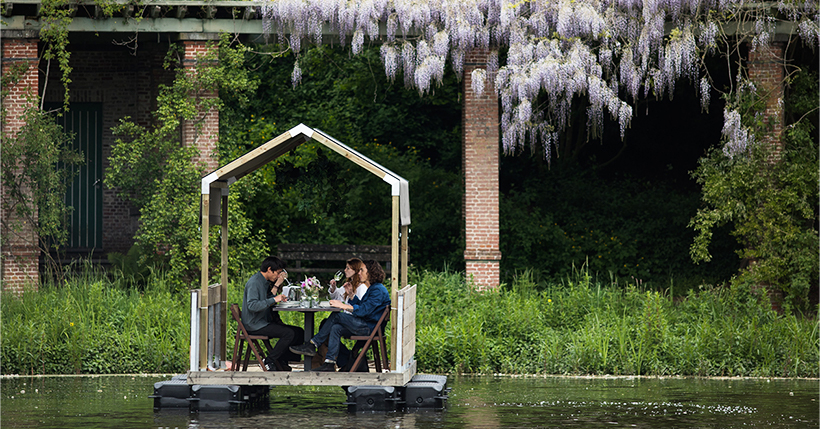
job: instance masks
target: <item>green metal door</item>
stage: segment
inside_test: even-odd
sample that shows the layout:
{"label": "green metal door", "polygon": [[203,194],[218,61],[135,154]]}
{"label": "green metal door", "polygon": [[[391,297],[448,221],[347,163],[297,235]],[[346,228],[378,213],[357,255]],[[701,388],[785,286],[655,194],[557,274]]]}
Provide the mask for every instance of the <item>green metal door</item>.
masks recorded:
{"label": "green metal door", "polygon": [[73,149],[82,154],[85,161],[83,165],[72,167],[76,173],[69,184],[65,197],[65,203],[72,208],[68,219],[69,239],[66,250],[89,252],[102,249],[102,217],[103,211],[102,176],[102,103],[71,103],[69,112],[65,112],[57,119],[66,132],[73,133],[74,137],[72,144]]}

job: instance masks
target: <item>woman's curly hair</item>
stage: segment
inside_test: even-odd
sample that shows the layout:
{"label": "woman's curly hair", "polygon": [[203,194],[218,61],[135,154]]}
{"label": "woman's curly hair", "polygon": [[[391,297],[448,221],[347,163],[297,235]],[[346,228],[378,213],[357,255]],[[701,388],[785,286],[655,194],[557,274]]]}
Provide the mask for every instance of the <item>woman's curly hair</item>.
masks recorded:
{"label": "woman's curly hair", "polygon": [[380,264],[374,260],[367,260],[363,262],[367,268],[368,272],[368,277],[371,285],[378,283],[383,283],[386,275]]}

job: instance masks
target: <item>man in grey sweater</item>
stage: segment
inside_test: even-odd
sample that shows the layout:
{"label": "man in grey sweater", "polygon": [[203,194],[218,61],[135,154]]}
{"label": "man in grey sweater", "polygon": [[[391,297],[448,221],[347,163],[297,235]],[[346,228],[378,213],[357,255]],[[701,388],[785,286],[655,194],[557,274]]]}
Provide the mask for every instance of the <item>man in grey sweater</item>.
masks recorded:
{"label": "man in grey sweater", "polygon": [[285,263],[277,257],[271,256],[262,261],[260,272],[253,275],[246,283],[243,296],[243,305],[241,319],[249,334],[254,335],[261,335],[279,339],[265,359],[265,370],[271,371],[276,370],[276,361],[285,371],[290,370],[288,360],[295,360],[299,358],[290,352],[288,347],[302,344],[304,340],[304,330],[300,327],[283,324],[278,312],[270,311],[277,303],[287,300],[285,296],[279,293],[280,288],[286,277],[284,273]]}

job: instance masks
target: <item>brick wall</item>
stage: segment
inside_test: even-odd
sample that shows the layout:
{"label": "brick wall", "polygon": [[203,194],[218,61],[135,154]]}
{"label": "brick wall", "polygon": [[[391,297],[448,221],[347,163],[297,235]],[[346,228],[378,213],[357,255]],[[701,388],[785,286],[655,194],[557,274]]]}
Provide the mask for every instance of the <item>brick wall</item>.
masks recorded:
{"label": "brick wall", "polygon": [[[219,117],[217,109],[211,109],[206,112],[202,112],[193,120],[184,122],[182,132],[184,144],[197,146],[200,155],[193,161],[202,166],[207,174],[219,167],[216,152],[218,140]],[[215,42],[209,46],[207,40],[190,40],[182,42],[184,47],[184,65],[191,73],[198,63],[198,57],[207,53],[209,49],[216,49]],[[205,98],[213,98],[218,97],[218,93],[213,92],[196,95]]]}
{"label": "brick wall", "polygon": [[[141,42],[135,53],[124,47],[113,47],[97,44],[70,44],[72,69],[70,89],[70,101],[74,103],[102,103],[102,148],[103,176],[108,169],[113,146],[117,137],[111,131],[126,115],[142,126],[150,124],[156,105],[159,84],[170,85],[173,81],[173,71],[164,70],[162,66],[164,57],[168,49],[168,43]],[[117,190],[106,187],[101,183],[103,191],[102,249],[94,249],[102,253],[99,257],[105,260],[105,254],[112,252],[126,253],[133,244],[133,237],[138,227],[138,213],[133,206],[116,195]],[[59,72],[52,67],[45,96],[47,102],[62,102],[63,91]]]}
{"label": "brick wall", "polygon": [[465,193],[463,210],[465,221],[466,248],[464,254],[468,279],[472,278],[480,289],[496,288],[500,282],[499,207],[499,120],[498,100],[494,93],[493,77],[488,77],[483,96],[476,96],[472,91],[471,74],[474,69],[486,67],[489,52],[485,50],[475,50],[465,56],[463,87],[464,96],[462,116],[463,164],[465,175]]}
{"label": "brick wall", "polygon": [[779,159],[782,148],[782,135],[784,124],[784,114],[783,107],[784,89],[783,85],[785,77],[784,60],[784,43],[774,42],[768,46],[750,50],[747,63],[749,76],[761,95],[766,98],[766,109],[764,114],[769,120],[772,126],[771,130],[764,138],[763,142],[775,146],[773,158]]}
{"label": "brick wall", "polygon": [[[7,118],[1,133],[3,141],[17,133],[24,124],[21,117],[27,107],[35,105],[39,84],[37,68],[38,64],[38,39],[22,33],[19,38],[4,31],[2,43],[2,72],[4,76],[14,64],[29,64],[20,81],[10,87],[8,96],[3,102],[3,106],[6,110]],[[37,246],[37,238],[33,230],[26,221],[3,211],[3,226],[0,234],[2,241],[2,288],[20,294],[27,283],[36,287],[39,281],[39,252]]]}
{"label": "brick wall", "polygon": [[[163,69],[162,64],[168,49],[168,42],[140,41],[135,52],[125,46],[114,46],[108,43],[94,43],[86,44],[74,42],[70,43],[72,74],[69,89],[71,103],[99,103],[102,108],[102,142],[103,176],[110,165],[109,160],[116,137],[111,130],[126,115],[144,127],[151,123],[160,84],[172,85],[174,72]],[[38,38],[10,37],[5,31],[2,42],[3,74],[13,62],[26,61],[32,65],[20,83],[11,89],[11,94],[4,103],[9,113],[8,125],[2,130],[4,136],[16,132],[23,124],[17,119],[27,104],[32,102],[40,90],[45,90],[44,98],[47,103],[62,103],[64,92],[59,69],[52,64],[48,77],[37,71],[38,57]],[[138,227],[138,214],[132,206],[117,196],[115,189],[103,188],[103,249],[95,249],[102,260],[108,252],[127,252],[133,243],[133,237]],[[33,231],[29,230],[12,242],[9,231],[2,231],[4,240],[3,253],[3,287],[21,290],[25,280],[36,284],[39,279],[38,270],[39,253]],[[202,114],[198,120],[186,123],[181,131],[185,144],[197,144],[201,154],[196,161],[210,171],[218,167],[215,154],[218,137],[218,113],[213,110]],[[184,41],[185,67],[193,67],[196,63],[196,56],[208,49],[205,41]],[[196,134],[194,126],[197,122],[201,124]],[[217,94],[204,94],[213,98]]]}

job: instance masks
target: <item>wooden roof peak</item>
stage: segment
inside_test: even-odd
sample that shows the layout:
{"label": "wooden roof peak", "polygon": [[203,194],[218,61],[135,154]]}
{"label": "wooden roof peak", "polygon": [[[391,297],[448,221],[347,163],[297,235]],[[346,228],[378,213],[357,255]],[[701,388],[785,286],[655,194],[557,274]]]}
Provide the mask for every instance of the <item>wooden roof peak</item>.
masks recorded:
{"label": "wooden roof peak", "polygon": [[410,225],[409,186],[407,180],[372,160],[359,152],[320,130],[311,128],[301,123],[296,126],[217,169],[203,177],[201,189],[202,194],[209,194],[212,188],[223,188],[232,184],[241,178],[253,172],[305,142],[313,140],[318,142],[380,178],[391,185],[391,195],[399,197],[401,225]]}

